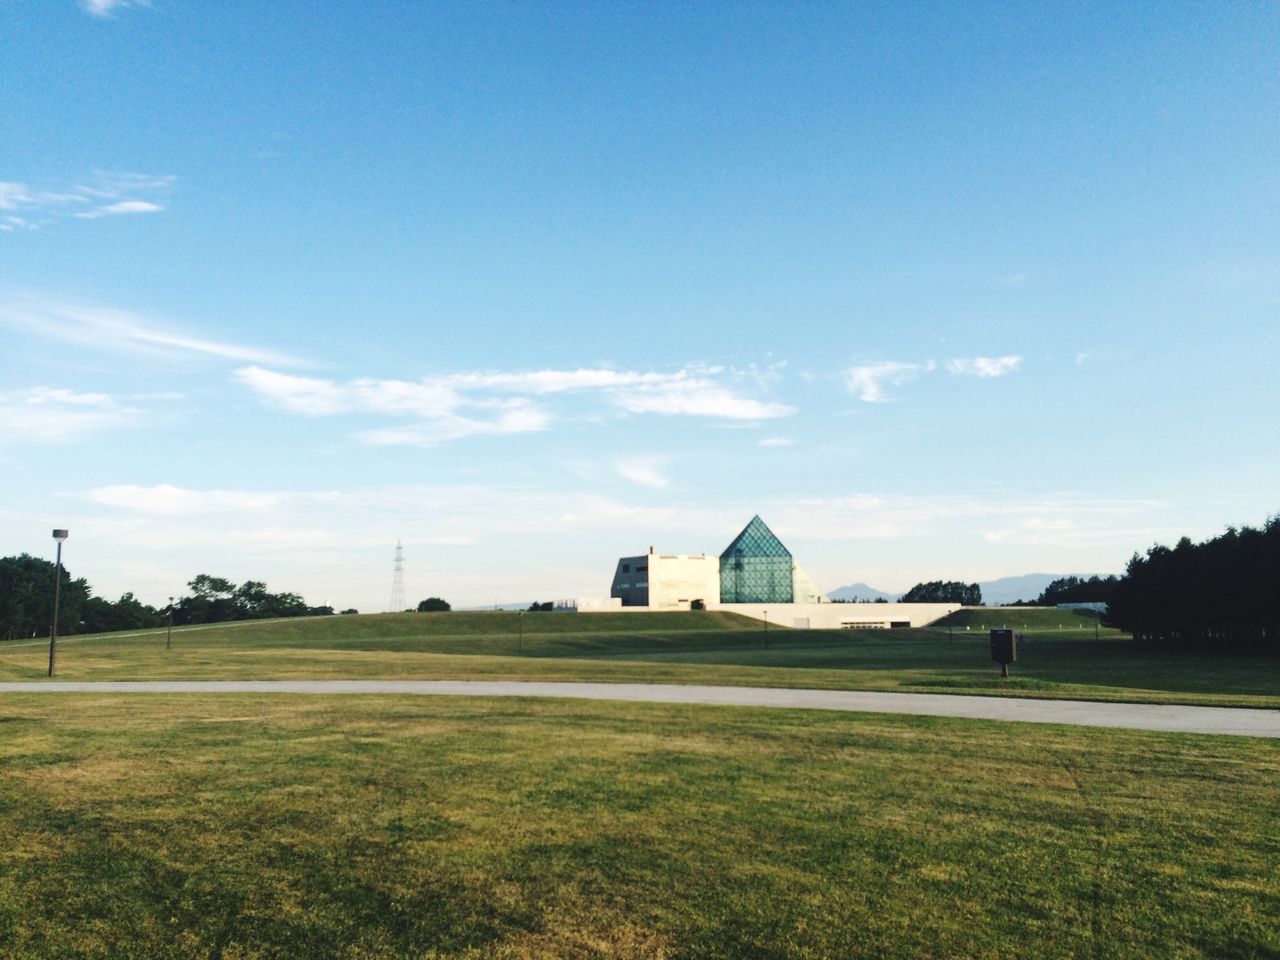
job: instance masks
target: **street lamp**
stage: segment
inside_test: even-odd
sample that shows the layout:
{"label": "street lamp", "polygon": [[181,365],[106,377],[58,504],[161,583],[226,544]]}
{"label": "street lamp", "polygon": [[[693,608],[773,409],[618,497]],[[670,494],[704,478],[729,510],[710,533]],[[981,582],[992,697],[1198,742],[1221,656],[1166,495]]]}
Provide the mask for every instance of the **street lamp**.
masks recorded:
{"label": "street lamp", "polygon": [[171,639],[173,620],[173,607],[174,597],[170,595],[169,599],[167,632],[166,639],[166,649],[171,649]]}
{"label": "street lamp", "polygon": [[519,635],[518,644],[518,653],[522,656],[523,644],[523,624],[524,610],[518,612]]}
{"label": "street lamp", "polygon": [[53,529],[52,536],[57,544],[55,576],[55,591],[49,653],[48,677],[53,677],[55,672],[56,646],[60,592],[61,572],[61,555],[62,545],[69,535],[68,529]]}

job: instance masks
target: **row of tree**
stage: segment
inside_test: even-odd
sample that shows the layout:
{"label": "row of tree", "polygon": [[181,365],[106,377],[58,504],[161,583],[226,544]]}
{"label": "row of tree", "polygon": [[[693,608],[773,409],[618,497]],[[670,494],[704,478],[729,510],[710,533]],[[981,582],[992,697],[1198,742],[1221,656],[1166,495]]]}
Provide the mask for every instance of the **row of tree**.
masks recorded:
{"label": "row of tree", "polygon": [[967,584],[956,581],[932,581],[925,583],[918,583],[902,596],[900,602],[909,603],[955,603],[967,606],[982,606],[981,587],[976,583]]}
{"label": "row of tree", "polygon": [[[1074,575],[1052,580],[1034,601],[1020,601],[1014,606],[1053,606],[1063,603],[1109,603],[1121,578],[1115,576],[1101,577],[1096,575],[1084,578]],[[918,583],[902,596],[900,602],[959,603],[968,606],[981,606],[982,601],[980,585],[976,583],[967,584],[956,581],[934,581],[926,583]]]}
{"label": "row of tree", "polygon": [[[59,575],[58,634],[91,633],[157,627],[168,622],[170,608],[149,606],[127,592],[116,601],[94,596],[85,578],[74,578],[66,568],[28,554],[0,558],[0,640],[48,636],[52,623],[55,575]],[[173,622],[178,625],[280,617],[333,614],[331,606],[310,607],[295,593],[269,593],[264,582],[248,581],[238,586],[223,578],[200,574],[187,584],[190,592],[172,605]]]}
{"label": "row of tree", "polygon": [[1040,606],[1053,606],[1064,603],[1110,603],[1120,579],[1114,575],[1102,577],[1096,575],[1086,578],[1075,576],[1068,576],[1051,581],[1031,605]]}
{"label": "row of tree", "polygon": [[292,593],[270,593],[263,582],[249,580],[238,586],[228,579],[201,574],[188,583],[191,592],[179,600],[173,610],[174,624],[195,624],[260,619],[334,614],[333,608],[328,606],[310,607],[299,595]]}
{"label": "row of tree", "polygon": [[1155,545],[1142,556],[1135,554],[1111,595],[1106,622],[1133,634],[1135,639],[1149,648],[1210,653],[1280,653],[1280,516],[1271,518],[1262,528],[1230,528],[1221,536],[1196,544],[1184,537],[1172,548]]}
{"label": "row of tree", "polygon": [[[24,553],[18,556],[0,558],[0,638],[9,639],[48,636],[52,622],[56,564]],[[77,632],[84,608],[91,598],[90,585],[83,579],[73,579],[65,567],[60,570],[59,633]],[[131,602],[133,595],[125,594]]]}

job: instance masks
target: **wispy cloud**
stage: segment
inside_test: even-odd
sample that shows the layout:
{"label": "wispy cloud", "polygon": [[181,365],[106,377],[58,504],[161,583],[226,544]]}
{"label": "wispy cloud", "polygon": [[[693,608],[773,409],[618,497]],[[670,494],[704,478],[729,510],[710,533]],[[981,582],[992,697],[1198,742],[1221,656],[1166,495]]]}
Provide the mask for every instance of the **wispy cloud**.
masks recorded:
{"label": "wispy cloud", "polygon": [[998,357],[977,357],[952,359],[947,362],[947,368],[952,374],[971,376],[982,378],[997,378],[1014,372],[1020,367],[1022,358],[1015,355]]}
{"label": "wispy cloud", "polygon": [[343,382],[287,374],[255,365],[236,370],[235,379],[271,405],[306,416],[379,415],[413,419],[413,423],[365,431],[356,436],[362,443],[379,444],[431,445],[468,436],[535,432],[549,428],[553,414],[533,398],[568,393],[589,394],[600,397],[608,405],[629,413],[655,413],[750,421],[782,417],[795,411],[792,407],[749,397],[715,379],[719,368],[688,368],[672,373],[591,368],[521,372],[463,372],[411,381],[363,378]]}
{"label": "wispy cloud", "polygon": [[36,229],[65,218],[92,220],[125,214],[161,213],[166,207],[161,202],[176,184],[176,177],[120,171],[96,171],[87,181],[58,189],[35,188],[21,182],[0,181],[0,232],[16,232]]}
{"label": "wispy cloud", "polygon": [[573,370],[547,370],[509,373],[475,372],[456,374],[441,378],[441,381],[461,389],[488,389],[537,394],[546,394],[582,390],[660,385],[682,376],[683,374],[641,373],[602,368],[581,368]]}
{"label": "wispy cloud", "polygon": [[453,412],[460,403],[459,391],[441,381],[406,381],[363,378],[342,383],[330,380],[286,374],[256,366],[238,369],[234,375],[242,384],[274,405],[292,412],[310,416],[324,416],[354,413],[373,413],[414,416],[427,418],[444,416]]}
{"label": "wispy cloud", "polygon": [[110,18],[120,11],[131,8],[144,8],[150,6],[150,0],[81,0],[80,5],[84,11],[97,18]]}
{"label": "wispy cloud", "polygon": [[654,457],[633,457],[619,460],[615,464],[615,468],[621,476],[638,484],[655,488],[665,488],[669,483],[668,479],[660,470],[661,459]]}
{"label": "wispy cloud", "polygon": [[704,378],[678,375],[663,382],[647,384],[614,392],[612,401],[629,412],[701,416],[737,420],[758,420],[779,418],[794,414],[795,408],[781,403],[760,401],[743,395],[714,381]]}
{"label": "wispy cloud", "polygon": [[[755,400],[719,383],[715,378],[724,372],[723,367],[691,366],[674,373],[623,371],[601,368],[504,373],[463,373],[441,378],[440,382],[461,389],[488,389],[537,394],[593,390],[604,391],[614,404],[630,412],[674,414],[749,420],[769,419],[790,415],[795,409],[786,405]],[[734,374],[764,382],[758,371],[750,369]]]}
{"label": "wispy cloud", "polygon": [[550,425],[550,417],[545,411],[524,400],[514,400],[499,406],[493,415],[486,417],[465,416],[449,413],[415,425],[367,431],[357,434],[357,440],[370,445],[403,445],[430,446],[471,436],[498,435],[544,431]]}
{"label": "wispy cloud", "polygon": [[[884,361],[852,367],[844,373],[846,388],[864,402],[881,403],[892,400],[892,388],[898,387],[938,369],[938,365],[933,359],[921,362]],[[1014,372],[1021,366],[1022,358],[1014,354],[998,357],[953,358],[945,362],[945,368],[953,374],[981,378],[997,378]]]}
{"label": "wispy cloud", "polygon": [[99,431],[124,425],[138,419],[140,410],[106,394],[96,393],[79,393],[60,388],[36,387],[31,389],[0,392],[0,445],[33,443],[44,444],[64,443]]}
{"label": "wispy cloud", "polygon": [[279,506],[286,495],[277,493],[240,491],[208,490],[202,491],[162,484],[153,486],[115,485],[101,487],[90,490],[86,498],[93,503],[146,514],[185,515],[225,511],[237,513],[267,511]]}
{"label": "wispy cloud", "polygon": [[158,204],[146,201],[134,200],[130,201],[122,201],[97,207],[91,210],[74,214],[77,219],[97,219],[103,217],[124,214],[137,214],[164,211],[164,207]]}
{"label": "wispy cloud", "polygon": [[764,505],[773,527],[800,538],[816,541],[840,541],[887,540],[938,536],[939,530],[964,521],[973,524],[974,534],[987,542],[1054,543],[1078,542],[1111,543],[1131,535],[1127,525],[1165,504],[1156,500],[1089,499],[1065,493],[1021,496],[861,494],[843,497],[788,500]]}
{"label": "wispy cloud", "polygon": [[793,438],[783,437],[769,437],[758,440],[757,445],[763,447],[774,448],[792,446],[795,442]]}
{"label": "wispy cloud", "polygon": [[33,334],[111,351],[126,351],[160,356],[191,355],[212,357],[241,362],[299,365],[300,361],[278,352],[246,345],[216,341],[170,329],[157,322],[126,311],[98,307],[84,306],[37,298],[15,298],[0,302],[0,326]]}
{"label": "wispy cloud", "polygon": [[877,403],[890,400],[889,389],[901,385],[914,379],[922,372],[931,371],[935,366],[932,362],[920,363],[889,361],[883,361],[854,367],[845,372],[846,387],[864,402]]}
{"label": "wispy cloud", "polygon": [[[201,568],[215,573],[262,578],[279,587],[327,592],[363,608],[380,609],[385,602],[394,543],[404,540],[408,585],[419,596],[444,595],[459,605],[544,596],[600,596],[617,556],[640,552],[649,544],[670,552],[718,551],[758,511],[824,587],[857,580],[910,583],[936,577],[978,579],[986,566],[1011,573],[1009,556],[1023,569],[1043,568],[1047,562],[1100,571],[1167,532],[1160,523],[1169,505],[1157,501],[1092,499],[1067,492],[1013,495],[868,493],[816,498],[719,496],[708,502],[664,494],[656,504],[637,503],[638,498],[605,496],[585,488],[546,488],[515,482],[389,486],[344,490],[187,488],[168,484],[104,486],[81,493],[83,517],[75,525],[97,540],[126,547],[133,558],[161,558],[149,576],[108,584],[111,590],[132,589],[162,597],[191,572],[191,548],[200,547]],[[546,564],[510,566],[483,561],[495,551],[547,551]],[[965,544],[963,570],[933,559],[934,547],[945,539]]]}

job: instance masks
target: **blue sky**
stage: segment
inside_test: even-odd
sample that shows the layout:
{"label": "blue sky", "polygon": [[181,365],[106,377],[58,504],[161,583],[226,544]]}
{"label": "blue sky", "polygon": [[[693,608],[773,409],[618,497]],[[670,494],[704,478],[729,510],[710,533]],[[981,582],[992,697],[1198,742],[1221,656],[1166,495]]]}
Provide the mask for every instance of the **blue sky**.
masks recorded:
{"label": "blue sky", "polygon": [[1132,553],[1186,534],[1199,539],[1277,512],[1280,336],[1280,9],[1273,4],[274,4],[52,0],[4,5],[0,17],[0,553],[53,554],[49,528],[68,526],[67,565],[109,598],[129,589],[157,604],[200,571],[367,611],[386,608],[395,541],[404,541],[407,596],[443,595],[458,605],[605,594],[616,556],[646,550],[717,552],[759,512],[827,590],[856,580],[899,591],[922,579],[976,580],[1035,571],[1120,571]]}

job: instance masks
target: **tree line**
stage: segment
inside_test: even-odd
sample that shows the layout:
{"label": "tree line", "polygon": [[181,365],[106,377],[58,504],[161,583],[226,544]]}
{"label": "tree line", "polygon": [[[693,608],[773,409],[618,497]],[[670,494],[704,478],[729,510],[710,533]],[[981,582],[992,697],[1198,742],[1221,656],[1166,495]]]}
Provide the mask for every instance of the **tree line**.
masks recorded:
{"label": "tree line", "polygon": [[1139,643],[1151,649],[1211,653],[1280,653],[1280,516],[1270,518],[1262,528],[1229,528],[1224,534],[1197,544],[1184,536],[1173,548],[1157,545],[1130,560],[1124,577],[1115,585],[1105,622],[1131,633]]}
{"label": "tree line", "polygon": [[301,597],[293,593],[270,593],[264,582],[251,580],[237,586],[229,580],[200,573],[188,583],[190,593],[182,597],[173,608],[174,623],[182,625],[246,620],[334,614],[333,608],[328,606],[311,607]]}
{"label": "tree line", "polygon": [[[130,592],[113,601],[94,595],[85,578],[74,578],[64,565],[59,572],[56,564],[25,554],[0,558],[0,640],[48,636],[52,625],[55,576],[59,576],[58,634],[65,635],[159,627],[167,623],[171,609],[144,604]],[[271,593],[261,581],[247,581],[238,586],[226,579],[200,573],[187,584],[189,591],[172,606],[173,623],[179,625],[268,618],[334,614],[329,606],[310,607],[295,593]]]}
{"label": "tree line", "polygon": [[982,606],[982,601],[980,585],[976,583],[967,584],[957,581],[933,581],[925,583],[918,583],[899,599],[902,603],[955,603],[967,606]]}

